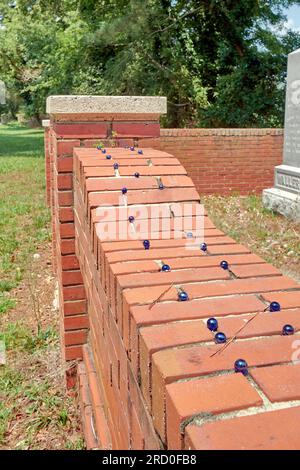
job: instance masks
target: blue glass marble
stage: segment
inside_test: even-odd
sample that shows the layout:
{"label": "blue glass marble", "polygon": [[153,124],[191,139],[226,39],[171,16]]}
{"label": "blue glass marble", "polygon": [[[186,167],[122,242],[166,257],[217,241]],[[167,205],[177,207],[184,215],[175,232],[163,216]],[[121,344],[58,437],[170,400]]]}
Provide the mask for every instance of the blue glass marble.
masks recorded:
{"label": "blue glass marble", "polygon": [[138,152],[138,154],[142,155],[143,154],[143,150],[139,149]]}
{"label": "blue glass marble", "polygon": [[275,301],[273,301],[272,303],[271,301],[269,308],[270,312],[277,312],[281,310],[281,307],[279,303]]}
{"label": "blue glass marble", "polygon": [[246,376],[247,374],[248,376],[248,366],[247,362],[243,359],[239,359],[235,361],[234,366],[235,372],[239,373],[239,372]]}
{"label": "blue glass marble", "polygon": [[170,266],[166,264],[163,264],[161,268],[161,271],[166,272],[171,270]]}
{"label": "blue glass marble", "polygon": [[207,326],[210,331],[217,331],[218,327],[218,323],[217,319],[216,319],[212,317],[207,320]]}
{"label": "blue glass marble", "polygon": [[131,151],[134,151],[135,149],[132,145],[130,148]]}
{"label": "blue glass marble", "polygon": [[193,238],[193,233],[191,232],[187,232],[186,234],[187,238]]}
{"label": "blue glass marble", "polygon": [[135,220],[134,217],[135,216],[129,216],[128,221],[129,219],[130,224],[131,223]]}
{"label": "blue glass marble", "polygon": [[293,335],[295,332],[295,330],[293,326],[288,324],[287,324],[283,326],[282,333],[284,335]]}
{"label": "blue glass marble", "polygon": [[115,170],[119,168],[119,164],[118,163],[114,163],[113,167]]}
{"label": "blue glass marble", "polygon": [[107,160],[109,160],[113,157],[111,155],[107,154],[106,157]]}
{"label": "blue glass marble", "polygon": [[189,300],[188,294],[186,292],[182,291],[179,293],[178,294],[178,300],[181,301],[185,301]]}
{"label": "blue glass marble", "polygon": [[100,146],[99,144],[97,147],[98,150],[101,150],[102,148],[101,144]]}
{"label": "blue glass marble", "polygon": [[160,182],[159,186],[158,186],[160,190],[163,190],[164,189],[164,185],[161,183]]}
{"label": "blue glass marble", "polygon": [[148,240],[144,240],[143,243],[144,248],[147,250],[150,248],[150,241]]}
{"label": "blue glass marble", "polygon": [[200,249],[205,252],[206,250],[207,252],[207,244],[206,243],[202,243],[200,246]]}
{"label": "blue glass marble", "polygon": [[140,173],[139,172],[135,172],[134,175],[137,179],[138,178],[140,177]]}
{"label": "blue glass marble", "polygon": [[221,332],[217,332],[215,336],[215,340],[216,344],[219,344],[226,343],[227,339],[225,334]]}
{"label": "blue glass marble", "polygon": [[127,189],[128,188],[124,187],[122,189],[122,194],[126,194],[127,193]]}
{"label": "blue glass marble", "polygon": [[224,261],[221,261],[220,265],[222,269],[227,270],[229,266],[227,261],[223,260]]}
{"label": "blue glass marble", "polygon": [[105,154],[106,153],[106,149],[102,149],[102,153]]}

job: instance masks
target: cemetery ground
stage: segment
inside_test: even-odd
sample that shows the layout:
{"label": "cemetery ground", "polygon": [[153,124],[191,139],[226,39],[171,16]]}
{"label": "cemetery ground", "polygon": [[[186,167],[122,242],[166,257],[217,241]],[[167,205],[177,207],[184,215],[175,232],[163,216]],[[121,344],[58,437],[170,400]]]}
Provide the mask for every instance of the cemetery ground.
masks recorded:
{"label": "cemetery ground", "polygon": [[236,194],[229,197],[224,197],[212,195],[201,198],[212,220],[216,226],[234,239],[240,243],[245,245],[268,262],[279,268],[282,272],[300,282],[300,223],[295,222],[264,208],[261,197],[256,195],[250,195],[246,197],[240,197]]}
{"label": "cemetery ground", "polygon": [[[66,396],[63,377],[63,367],[60,356],[58,313],[54,305],[55,279],[52,273],[51,262],[50,217],[45,202],[43,143],[43,132],[12,124],[7,126],[0,126],[0,340],[5,340],[7,351],[6,366],[0,366],[0,449],[84,449],[75,402],[73,396]],[[299,253],[300,249],[300,225],[290,221],[263,208],[260,197],[252,195],[247,197],[236,195],[230,197],[206,196],[203,201],[212,219],[217,226],[238,241],[247,245],[255,252],[296,279],[300,279]]]}
{"label": "cemetery ground", "polygon": [[0,449],[76,449],[84,448],[74,398],[66,397],[60,353],[58,319],[58,312],[53,306],[55,283],[51,267],[51,245],[49,225],[50,217],[45,202],[44,166],[43,149],[43,131],[30,129],[14,125],[0,126],[0,340],[5,340],[7,352],[6,365],[0,367]]}

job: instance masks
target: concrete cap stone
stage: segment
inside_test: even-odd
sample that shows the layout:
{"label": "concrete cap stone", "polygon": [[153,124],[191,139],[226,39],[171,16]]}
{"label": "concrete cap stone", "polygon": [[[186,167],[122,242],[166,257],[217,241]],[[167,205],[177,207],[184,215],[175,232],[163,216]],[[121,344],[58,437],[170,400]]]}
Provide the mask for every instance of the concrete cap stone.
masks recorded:
{"label": "concrete cap stone", "polygon": [[50,120],[46,119],[45,119],[43,120],[42,121],[42,127],[46,128],[50,126]]}
{"label": "concrete cap stone", "polygon": [[166,114],[167,110],[167,101],[166,97],[154,96],[102,96],[80,95],[56,95],[47,98],[46,109],[47,113],[52,115],[59,114],[110,114],[114,113],[121,114]]}

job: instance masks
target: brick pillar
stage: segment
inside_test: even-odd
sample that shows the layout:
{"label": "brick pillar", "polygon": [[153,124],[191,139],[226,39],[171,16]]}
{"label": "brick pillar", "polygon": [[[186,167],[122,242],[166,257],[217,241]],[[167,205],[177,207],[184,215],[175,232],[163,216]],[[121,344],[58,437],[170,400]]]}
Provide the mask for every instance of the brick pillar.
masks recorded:
{"label": "brick pillar", "polygon": [[75,251],[75,237],[73,203],[73,147],[93,147],[100,145],[115,147],[127,145],[138,145],[139,139],[144,139],[158,137],[160,133],[159,116],[166,111],[166,99],[162,97],[68,96],[52,96],[47,99],[47,111],[50,117],[50,126],[46,128],[45,137],[47,192],[47,199],[50,203],[52,212],[53,250],[53,265],[58,277],[61,320],[61,339],[64,358],[68,361],[78,360],[82,358],[82,347],[86,342],[89,324],[86,305],[86,296],[79,264]]}

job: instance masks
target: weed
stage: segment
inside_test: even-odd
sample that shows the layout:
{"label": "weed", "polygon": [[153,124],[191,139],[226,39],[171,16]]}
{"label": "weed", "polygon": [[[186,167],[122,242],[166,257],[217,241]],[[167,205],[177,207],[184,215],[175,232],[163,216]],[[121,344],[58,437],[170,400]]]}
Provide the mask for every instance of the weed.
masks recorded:
{"label": "weed", "polygon": [[11,309],[15,307],[16,303],[14,299],[10,298],[9,298],[1,293],[0,294],[0,314],[4,314],[6,313]]}
{"label": "weed", "polygon": [[67,441],[66,445],[66,449],[69,450],[84,450],[85,448],[85,444],[82,438],[78,439],[74,442],[70,441]]}

